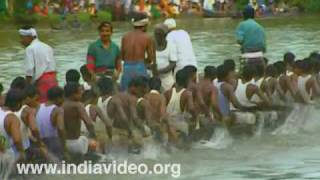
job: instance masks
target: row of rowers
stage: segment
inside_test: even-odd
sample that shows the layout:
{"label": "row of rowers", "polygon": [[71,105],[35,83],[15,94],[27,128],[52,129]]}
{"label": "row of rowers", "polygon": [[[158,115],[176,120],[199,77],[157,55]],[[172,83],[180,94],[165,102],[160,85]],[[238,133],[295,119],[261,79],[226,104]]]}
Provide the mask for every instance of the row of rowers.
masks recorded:
{"label": "row of rowers", "polygon": [[[167,91],[162,91],[160,79],[156,77],[148,78],[141,76],[131,79],[127,91],[119,91],[119,85],[108,77],[93,78],[86,65],[82,66],[80,70],[81,74],[76,70],[69,70],[66,74],[66,84],[64,88],[56,87],[50,88],[47,94],[48,102],[40,104],[39,99],[39,94],[36,87],[27,84],[25,79],[21,77],[14,79],[8,92],[3,95],[0,114],[0,133],[1,137],[0,152],[10,154],[17,159],[31,161],[35,158],[41,158],[50,159],[51,155],[60,159],[68,159],[74,155],[86,155],[90,153],[106,153],[110,147],[119,146],[128,148],[129,152],[138,153],[144,145],[146,138],[168,147],[189,148],[192,142],[210,139],[217,124],[225,124],[228,128],[240,123],[255,124],[255,112],[275,112],[279,114],[290,111],[290,107],[293,103],[312,104],[319,93],[320,85],[319,77],[320,63],[319,54],[313,52],[307,59],[295,61],[295,56],[291,53],[285,53],[283,61],[278,61],[273,64],[259,65],[245,65],[238,75],[235,70],[235,64],[233,60],[227,60],[216,68],[212,65],[204,68],[204,77],[197,79],[197,69],[193,66],[187,66],[177,72],[175,78],[175,85]],[[85,85],[79,83],[82,74]],[[253,117],[253,121],[248,121],[248,117]]]}

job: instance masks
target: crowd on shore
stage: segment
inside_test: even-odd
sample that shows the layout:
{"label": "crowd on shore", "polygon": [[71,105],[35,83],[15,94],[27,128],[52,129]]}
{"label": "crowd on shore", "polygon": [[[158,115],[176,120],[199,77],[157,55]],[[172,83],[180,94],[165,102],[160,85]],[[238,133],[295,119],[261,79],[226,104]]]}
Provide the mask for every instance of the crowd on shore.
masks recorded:
{"label": "crowd on shore", "polygon": [[[27,14],[37,14],[41,16],[47,16],[51,14],[56,14],[64,16],[70,14],[87,13],[91,16],[96,16],[98,11],[106,11],[110,12],[115,20],[126,19],[131,16],[132,13],[146,13],[150,18],[169,17],[176,17],[180,15],[205,16],[207,17],[214,16],[229,16],[237,14],[236,4],[236,0],[146,0],[133,1],[131,0],[120,1],[104,0],[28,0],[25,5],[22,6],[25,10]],[[276,3],[272,0],[265,1],[263,0],[248,0],[248,3],[255,9],[257,16],[263,16],[267,14],[273,14],[286,11],[288,5]],[[0,11],[13,13],[14,9],[13,3],[10,1],[1,1],[0,6]]]}

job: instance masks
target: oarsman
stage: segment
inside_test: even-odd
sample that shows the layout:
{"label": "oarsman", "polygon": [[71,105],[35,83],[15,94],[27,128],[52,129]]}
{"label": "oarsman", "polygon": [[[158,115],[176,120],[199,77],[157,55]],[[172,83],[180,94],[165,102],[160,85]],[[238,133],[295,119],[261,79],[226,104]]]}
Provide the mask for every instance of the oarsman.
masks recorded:
{"label": "oarsman", "polygon": [[[20,127],[23,143],[27,158],[29,160],[41,158],[48,158],[47,149],[40,136],[40,132],[36,122],[36,111],[39,106],[39,94],[35,86],[31,85],[28,85],[24,90],[25,97],[24,98],[23,104],[19,111],[15,112],[16,116],[19,118],[20,122]],[[32,134],[32,142],[30,137]],[[40,149],[40,154],[38,153],[39,151]]]}
{"label": "oarsman", "polygon": [[[269,89],[268,84],[265,78],[265,69],[263,65],[258,65],[254,66],[250,65],[256,70],[252,71],[255,73],[254,76],[254,80],[251,82],[253,83],[261,90],[266,98],[268,98],[269,103],[271,100],[271,94]],[[255,95],[252,97],[252,101],[258,104],[265,102],[257,95]]]}
{"label": "oarsman", "polygon": [[[18,118],[13,112],[17,111],[21,108],[23,99],[24,96],[22,91],[17,89],[10,89],[6,95],[4,107],[3,106],[0,110],[0,151],[3,153],[8,153],[9,156],[14,159],[23,161],[26,160],[25,152],[24,150],[22,137],[20,129],[20,122]],[[15,149],[15,152],[12,150]]]}
{"label": "oarsman", "polygon": [[[187,89],[190,81],[189,76],[184,70],[181,70],[176,73],[176,83],[174,87],[164,93],[166,100],[167,104],[168,122],[169,128],[170,142],[177,143],[181,137],[185,137],[191,134],[190,130],[194,131],[196,123],[196,112],[194,106],[193,98],[192,96],[192,92]],[[183,136],[179,136],[179,131],[180,133]],[[184,141],[187,142],[189,141]]]}
{"label": "oarsman", "polygon": [[[241,79],[238,80],[237,87],[235,91],[235,94],[241,105],[248,109],[254,110],[256,107],[256,110],[261,109],[270,105],[270,102],[263,92],[257,85],[252,82],[255,72],[255,70],[253,66],[248,65],[243,68]],[[255,102],[254,102],[253,98],[255,94],[259,100],[259,103]]]}
{"label": "oarsman", "polygon": [[[148,79],[144,77],[140,76],[135,78],[130,82],[129,87],[128,93],[130,94],[130,100],[133,108],[134,105],[135,107],[135,111],[131,111],[133,112],[132,116],[135,128],[139,130],[137,133],[133,132],[135,143],[138,145],[144,146],[146,138],[151,136],[151,130],[149,126],[150,125],[152,120],[151,118],[152,116],[149,101],[144,98],[145,94],[149,91],[148,83]],[[134,147],[133,151],[139,150],[139,146]]]}
{"label": "oarsman", "polygon": [[218,104],[218,92],[217,88],[213,85],[212,81],[216,78],[216,68],[213,66],[206,66],[204,70],[204,78],[197,84],[200,94],[203,98],[204,102],[204,104],[209,111],[210,113],[209,115],[214,117],[207,117],[205,116],[200,119],[200,126],[201,130],[199,131],[204,131],[204,139],[209,140],[212,134],[214,128],[213,125],[216,120],[221,120],[221,113]]}
{"label": "oarsman", "polygon": [[280,87],[280,84],[278,80],[279,74],[277,71],[277,68],[272,64],[271,64],[267,66],[266,71],[266,80],[265,78],[266,83],[269,88],[270,93],[272,102],[272,106],[281,106],[285,100],[285,96],[284,93]]}
{"label": "oarsman", "polygon": [[296,74],[297,72],[298,78],[297,80],[298,90],[302,97],[303,103],[308,104],[313,104],[314,102],[314,100],[318,92],[317,93],[316,83],[316,79],[311,75],[312,71],[312,67],[310,66],[311,64],[309,59],[305,59],[303,60],[299,60],[295,62]]}
{"label": "oarsman", "polygon": [[151,121],[149,124],[149,126],[153,132],[155,140],[160,142],[164,144],[168,142],[167,129],[168,128],[167,123],[166,102],[164,95],[160,93],[161,86],[161,82],[160,78],[159,78],[154,77],[149,80],[149,84],[150,90],[144,97],[149,103],[150,105],[149,109],[151,113]]}
{"label": "oarsman", "polygon": [[194,133],[193,139],[199,139],[201,135],[199,136],[198,136],[198,132],[205,131],[209,131],[208,130],[209,129],[205,130],[200,129],[200,123],[202,123],[202,127],[205,126],[209,128],[210,127],[212,128],[210,131],[213,132],[212,129],[213,131],[213,126],[209,125],[209,124],[213,122],[213,115],[210,109],[205,103],[205,97],[204,97],[200,88],[197,83],[197,69],[196,67],[191,65],[187,65],[181,70],[185,71],[188,76],[189,80],[188,90],[192,93],[193,97],[194,105],[194,109],[196,113],[196,122],[195,127],[193,127],[194,132],[197,132],[195,135]]}
{"label": "oarsman", "polygon": [[[105,148],[108,142],[111,142],[112,138],[112,123],[105,113],[107,111],[98,107],[97,104],[99,99],[98,95],[93,91],[95,90],[85,90],[82,97],[82,102],[84,103],[86,111],[89,116],[93,121],[95,127],[95,131],[97,135],[98,145],[98,152],[105,153]],[[88,132],[83,121],[82,120],[81,132],[86,134]]]}
{"label": "oarsman", "polygon": [[40,136],[42,140],[47,146],[49,152],[53,154],[56,158],[61,159],[68,158],[68,155],[66,145],[66,134],[64,126],[64,116],[63,109],[61,108],[63,101],[63,89],[59,87],[54,87],[48,90],[48,102],[40,104],[36,117],[37,124],[40,131]]}
{"label": "oarsman", "polygon": [[292,106],[292,104],[294,101],[299,99],[297,94],[298,94],[294,85],[292,81],[291,82],[291,77],[287,75],[286,66],[284,62],[280,61],[279,61],[275,63],[274,63],[279,75],[278,80],[278,84],[279,82],[280,89],[284,94],[284,101],[287,107],[288,106]]}
{"label": "oarsman", "polygon": [[228,125],[229,126],[237,120],[234,113],[231,110],[231,109],[230,105],[234,105],[232,106],[241,111],[243,111],[247,109],[241,104],[236,96],[234,90],[235,92],[234,88],[231,83],[235,80],[231,72],[233,70],[232,69],[224,64],[217,67],[217,72],[218,82],[216,88],[217,86],[218,92],[218,103],[222,118],[222,122]]}
{"label": "oarsman", "polygon": [[[82,91],[81,86],[77,83],[68,83],[64,88],[64,94],[66,98],[62,106],[64,113],[64,121],[66,136],[66,147],[70,154],[84,155],[88,153],[89,145],[94,144],[96,136],[94,129],[93,123],[86,111],[84,105],[80,102],[82,97]],[[85,124],[89,133],[90,142],[87,136],[81,136],[81,122],[82,120]]]}

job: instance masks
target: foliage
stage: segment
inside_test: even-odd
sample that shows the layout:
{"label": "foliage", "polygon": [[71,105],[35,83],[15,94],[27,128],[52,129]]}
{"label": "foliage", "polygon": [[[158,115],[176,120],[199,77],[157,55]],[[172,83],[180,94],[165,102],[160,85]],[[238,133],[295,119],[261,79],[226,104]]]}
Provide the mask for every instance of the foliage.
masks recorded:
{"label": "foliage", "polygon": [[98,11],[97,16],[98,21],[111,21],[112,19],[112,13],[111,15],[110,11]]}
{"label": "foliage", "polygon": [[79,13],[76,15],[78,19],[81,23],[89,23],[90,21],[90,15],[87,13],[82,13],[84,12],[80,13]]}
{"label": "foliage", "polygon": [[48,15],[49,23],[52,25],[56,25],[61,23],[62,17],[61,15],[57,14],[50,14]]}
{"label": "foliage", "polygon": [[303,10],[307,12],[320,12],[320,1],[318,0],[291,0],[293,1],[288,1],[289,4],[295,6],[296,6]]}
{"label": "foliage", "polygon": [[10,20],[10,18],[7,14],[3,13],[0,13],[0,24],[2,22],[6,22]]}
{"label": "foliage", "polygon": [[[289,5],[290,6],[295,6],[299,8],[301,10],[308,12],[320,12],[320,0],[275,0],[273,1],[277,4],[281,3],[285,3]],[[248,4],[249,0],[237,0],[236,2],[236,6],[238,10],[240,10],[242,9]]]}
{"label": "foliage", "polygon": [[27,0],[14,0],[14,13],[25,13],[27,10]]}
{"label": "foliage", "polygon": [[236,8],[239,10],[241,10],[248,4],[248,0],[237,0],[236,3]]}
{"label": "foliage", "polygon": [[19,23],[20,24],[26,24],[35,25],[42,17],[36,14],[32,14],[20,13],[14,13],[13,17],[14,17],[15,22]]}

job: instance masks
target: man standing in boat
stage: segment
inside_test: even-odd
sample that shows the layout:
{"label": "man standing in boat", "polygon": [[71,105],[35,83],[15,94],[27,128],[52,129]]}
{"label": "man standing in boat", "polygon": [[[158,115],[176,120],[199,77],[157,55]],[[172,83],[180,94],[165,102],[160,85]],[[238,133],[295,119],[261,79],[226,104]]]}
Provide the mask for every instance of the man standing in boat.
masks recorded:
{"label": "man standing in boat", "polygon": [[[123,36],[121,44],[121,55],[124,62],[123,69],[123,74],[121,80],[121,90],[124,91],[128,89],[128,85],[133,78],[139,76],[143,76],[148,77],[147,71],[147,67],[153,67],[155,60],[155,53],[154,44],[152,39],[146,32],[148,23],[149,23],[148,17],[144,14],[136,14],[132,21],[134,27],[133,31],[129,32]],[[144,55],[147,54],[147,57]]]}
{"label": "man standing in boat", "polygon": [[102,22],[98,27],[100,38],[91,44],[90,45],[88,49],[87,56],[87,67],[92,74],[99,76],[107,76],[111,77],[115,80],[117,80],[121,71],[120,50],[119,48],[111,39],[112,34],[113,30],[112,24],[109,22]]}
{"label": "man standing in boat", "polygon": [[252,6],[248,5],[249,6],[246,6],[243,12],[244,19],[245,20],[241,22],[237,28],[236,33],[237,42],[240,44],[241,48],[242,58],[246,60],[246,63],[251,64],[264,64],[263,57],[263,55],[266,51],[266,37],[265,32],[263,27],[254,20],[255,12],[254,8]]}
{"label": "man standing in boat", "polygon": [[164,24],[168,27],[169,31],[166,38],[168,42],[172,44],[174,50],[175,50],[177,58],[176,67],[175,65],[174,75],[178,71],[189,65],[196,67],[197,67],[197,61],[194,53],[192,44],[191,39],[187,31],[181,29],[177,29],[176,21],[174,19],[170,18],[165,20]]}
{"label": "man standing in boat", "polygon": [[21,44],[26,47],[24,66],[25,70],[26,79],[28,83],[34,83],[37,87],[40,93],[40,102],[47,102],[47,92],[49,89],[58,85],[56,78],[56,65],[53,53],[53,49],[48,45],[42,42],[38,38],[38,36],[36,31],[33,27],[29,26],[25,26],[20,29],[19,32],[21,39]]}

